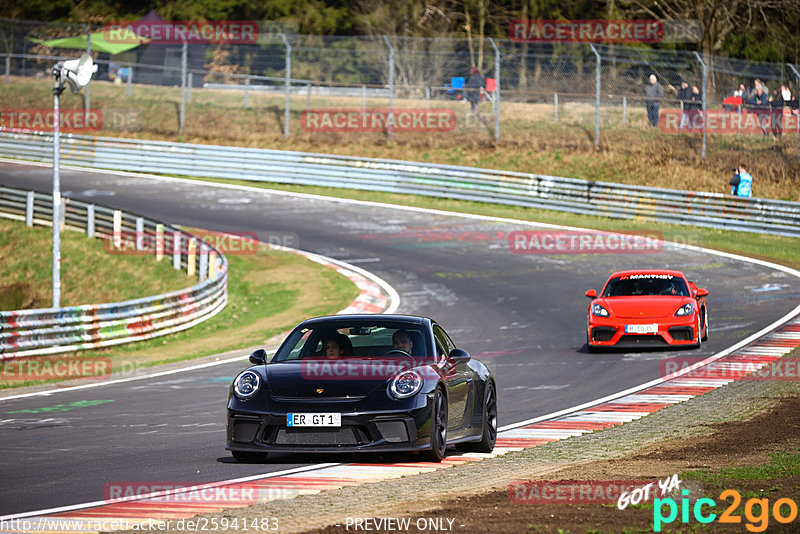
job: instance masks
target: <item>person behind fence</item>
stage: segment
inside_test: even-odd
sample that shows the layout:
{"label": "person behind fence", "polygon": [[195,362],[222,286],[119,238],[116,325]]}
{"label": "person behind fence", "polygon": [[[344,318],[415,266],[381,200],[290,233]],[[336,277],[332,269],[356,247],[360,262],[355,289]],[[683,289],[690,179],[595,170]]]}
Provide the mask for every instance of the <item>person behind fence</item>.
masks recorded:
{"label": "person behind fence", "polygon": [[752,193],[752,185],[753,177],[748,173],[744,164],[742,164],[737,168],[733,170],[733,175],[729,183],[732,187],[731,194],[736,196],[747,197],[751,197]]}
{"label": "person behind fence", "polygon": [[701,117],[700,112],[702,108],[703,98],[700,90],[696,85],[691,87],[691,93],[690,98],[686,105],[688,109],[689,127],[690,132],[695,127],[702,130],[702,119],[697,117]]}
{"label": "person behind fence", "polygon": [[691,90],[687,81],[681,80],[680,88],[677,92],[677,98],[681,107],[681,119],[679,129],[683,129],[689,125],[689,111],[688,104],[691,99]]}
{"label": "person behind fence", "polygon": [[479,103],[485,86],[485,80],[477,67],[472,67],[470,71],[470,75],[464,86],[465,92],[465,98],[470,102],[471,106],[472,112],[477,112]]}
{"label": "person behind fence", "polygon": [[651,74],[649,77],[649,84],[645,90],[645,100],[649,124],[653,127],[658,127],[659,109],[660,103],[664,93],[662,85],[658,82],[655,74]]}
{"label": "person behind fence", "polygon": [[775,89],[770,99],[771,115],[771,129],[775,140],[779,140],[782,136],[783,130],[783,110],[785,102],[783,98],[782,91],[779,89]]}
{"label": "person behind fence", "polygon": [[756,86],[748,101],[749,109],[755,113],[764,136],[769,136],[770,128],[770,104],[768,95],[764,90],[764,86],[759,83]]}

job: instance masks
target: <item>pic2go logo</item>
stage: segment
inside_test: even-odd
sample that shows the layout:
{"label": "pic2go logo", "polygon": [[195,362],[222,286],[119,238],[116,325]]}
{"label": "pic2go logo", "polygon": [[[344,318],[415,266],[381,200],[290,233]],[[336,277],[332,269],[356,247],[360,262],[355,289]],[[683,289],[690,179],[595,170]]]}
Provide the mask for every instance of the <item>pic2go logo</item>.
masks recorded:
{"label": "pic2go logo", "polygon": [[[655,499],[653,511],[653,532],[661,532],[663,524],[671,524],[676,520],[679,512],[681,516],[681,522],[686,525],[690,520],[690,509],[696,521],[703,524],[711,523],[717,518],[717,514],[709,511],[704,512],[704,507],[712,508],[716,506],[716,502],[709,498],[702,498],[697,500],[691,505],[688,498],[689,491],[684,488],[680,506],[673,498]],[[770,513],[769,498],[749,498],[744,505],[744,515],[749,523],[744,524],[749,532],[764,532],[769,526]],[[741,494],[736,490],[727,489],[719,494],[720,500],[733,499],[728,508],[719,516],[718,523],[738,524],[742,523],[742,516],[734,514],[742,502]],[[778,523],[786,524],[796,520],[798,513],[797,504],[790,498],[782,498],[775,501],[771,509],[772,515]],[[663,507],[668,507],[668,512],[665,517]]]}

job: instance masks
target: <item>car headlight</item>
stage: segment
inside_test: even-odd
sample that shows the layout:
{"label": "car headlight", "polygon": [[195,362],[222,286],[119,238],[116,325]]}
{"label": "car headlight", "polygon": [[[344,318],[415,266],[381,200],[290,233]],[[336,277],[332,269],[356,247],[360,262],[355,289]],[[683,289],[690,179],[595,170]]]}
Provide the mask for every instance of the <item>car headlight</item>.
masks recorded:
{"label": "car headlight", "polygon": [[675,313],[675,316],[684,316],[689,315],[694,311],[694,307],[692,303],[687,303],[679,308]]}
{"label": "car headlight", "polygon": [[604,317],[608,317],[610,316],[609,312],[601,305],[596,303],[591,306],[591,309],[592,315],[597,316]]}
{"label": "car headlight", "polygon": [[256,372],[248,370],[239,374],[234,381],[233,387],[235,396],[241,400],[247,400],[256,395],[261,384],[261,378]]}
{"label": "car headlight", "polygon": [[406,370],[396,375],[392,380],[389,387],[390,392],[396,399],[402,399],[410,397],[416,394],[421,389],[423,382],[422,376],[416,370]]}

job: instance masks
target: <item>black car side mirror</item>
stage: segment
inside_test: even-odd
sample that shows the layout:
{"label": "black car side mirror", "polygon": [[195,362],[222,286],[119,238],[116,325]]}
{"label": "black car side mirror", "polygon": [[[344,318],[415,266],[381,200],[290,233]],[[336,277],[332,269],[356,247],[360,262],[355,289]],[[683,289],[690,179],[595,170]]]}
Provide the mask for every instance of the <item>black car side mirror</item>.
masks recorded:
{"label": "black car side mirror", "polygon": [[267,352],[262,348],[256,350],[250,355],[249,360],[252,363],[258,365],[262,365],[266,364],[267,358]]}
{"label": "black car side mirror", "polygon": [[456,361],[465,361],[471,358],[470,354],[466,351],[462,349],[454,348],[449,354],[449,358]]}

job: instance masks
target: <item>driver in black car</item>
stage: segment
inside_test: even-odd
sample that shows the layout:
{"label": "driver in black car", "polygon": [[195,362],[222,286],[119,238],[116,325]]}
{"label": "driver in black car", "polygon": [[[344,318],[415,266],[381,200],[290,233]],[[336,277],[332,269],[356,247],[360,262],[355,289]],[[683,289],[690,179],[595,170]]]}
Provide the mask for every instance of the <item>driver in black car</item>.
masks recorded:
{"label": "driver in black car", "polygon": [[413,346],[413,342],[410,333],[406,330],[401,329],[394,332],[392,337],[393,345],[393,350],[401,350],[405,352],[410,355],[412,354]]}

